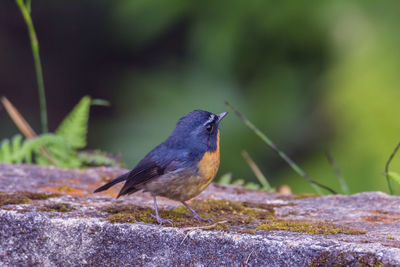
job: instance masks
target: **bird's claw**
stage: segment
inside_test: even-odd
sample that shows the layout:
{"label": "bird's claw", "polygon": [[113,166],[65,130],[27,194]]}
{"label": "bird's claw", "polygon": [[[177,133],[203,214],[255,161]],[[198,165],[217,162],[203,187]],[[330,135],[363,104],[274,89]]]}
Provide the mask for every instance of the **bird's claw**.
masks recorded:
{"label": "bird's claw", "polygon": [[199,221],[203,221],[209,223],[213,222],[213,220],[209,218],[204,218],[197,214],[195,214],[194,213],[193,218]]}
{"label": "bird's claw", "polygon": [[164,219],[159,216],[158,216],[151,214],[149,215],[153,218],[157,220],[156,221],[161,225],[166,224],[174,225],[173,224],[172,220],[168,219]]}

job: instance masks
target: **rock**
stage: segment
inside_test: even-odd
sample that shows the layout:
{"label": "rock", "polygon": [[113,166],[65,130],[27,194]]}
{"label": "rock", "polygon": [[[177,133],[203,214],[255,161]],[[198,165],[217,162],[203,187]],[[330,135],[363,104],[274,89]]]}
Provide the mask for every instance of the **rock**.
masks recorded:
{"label": "rock", "polygon": [[140,193],[117,199],[118,187],[101,194],[92,194],[93,190],[106,181],[124,173],[125,169],[98,168],[83,170],[63,170],[52,167],[41,167],[29,165],[14,165],[0,164],[0,266],[24,266],[28,265],[51,266],[74,266],[91,265],[98,266],[141,265],[152,266],[179,265],[211,266],[215,265],[240,266],[328,266],[332,265],[353,266],[400,266],[400,197],[389,196],[380,192],[368,192],[349,196],[333,195],[320,197],[313,195],[281,195],[243,189],[239,186],[224,186],[213,184],[190,204],[204,215],[213,218],[213,223],[198,222],[188,216],[186,210],[176,202],[159,197],[159,204],[162,209],[162,216],[170,218],[175,222],[174,227],[157,225],[149,215],[152,211],[152,198],[148,194]]}

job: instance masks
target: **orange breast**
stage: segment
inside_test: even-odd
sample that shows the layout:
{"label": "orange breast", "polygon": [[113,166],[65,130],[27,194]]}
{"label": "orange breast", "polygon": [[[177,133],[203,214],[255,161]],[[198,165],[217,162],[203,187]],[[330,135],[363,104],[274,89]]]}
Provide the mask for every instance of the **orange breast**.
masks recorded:
{"label": "orange breast", "polygon": [[204,179],[204,188],[208,186],[208,185],[215,176],[218,170],[220,162],[220,152],[219,145],[220,133],[218,129],[217,140],[217,148],[215,151],[211,152],[206,152],[203,157],[199,162],[197,165],[199,172],[200,176]]}

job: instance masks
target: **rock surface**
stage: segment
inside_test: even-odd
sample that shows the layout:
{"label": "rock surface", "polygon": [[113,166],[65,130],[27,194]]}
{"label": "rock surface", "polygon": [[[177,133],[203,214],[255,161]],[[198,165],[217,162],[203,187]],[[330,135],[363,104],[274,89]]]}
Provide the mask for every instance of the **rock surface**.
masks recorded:
{"label": "rock surface", "polygon": [[[369,192],[349,196],[335,195],[321,197],[309,196],[287,196],[243,189],[237,186],[212,185],[191,203],[205,208],[205,215],[209,214],[214,219],[214,223],[200,223],[179,212],[179,203],[159,197],[159,205],[167,215],[174,214],[181,216],[174,227],[155,225],[148,215],[153,201],[148,194],[140,193],[116,199],[118,188],[112,189],[102,194],[91,194],[96,187],[126,171],[122,169],[100,168],[85,170],[62,170],[52,167],[0,164],[0,266],[82,266],[86,265],[103,266],[137,265],[156,266],[221,266],[328,266],[332,265],[351,266],[400,266],[400,197],[389,196],[380,192]],[[128,217],[134,212],[144,212],[142,217]],[[115,223],[117,220],[133,220],[138,222]],[[275,228],[288,230],[270,230]],[[136,207],[133,211],[128,207]]]}

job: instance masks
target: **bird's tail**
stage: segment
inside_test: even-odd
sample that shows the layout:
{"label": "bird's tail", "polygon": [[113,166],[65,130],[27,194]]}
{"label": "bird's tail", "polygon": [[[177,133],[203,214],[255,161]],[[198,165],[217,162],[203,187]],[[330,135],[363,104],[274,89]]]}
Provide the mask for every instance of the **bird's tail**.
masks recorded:
{"label": "bird's tail", "polygon": [[107,190],[108,189],[116,184],[124,181],[127,180],[128,176],[129,176],[129,172],[125,174],[120,176],[104,185],[96,189],[94,192],[95,193]]}

